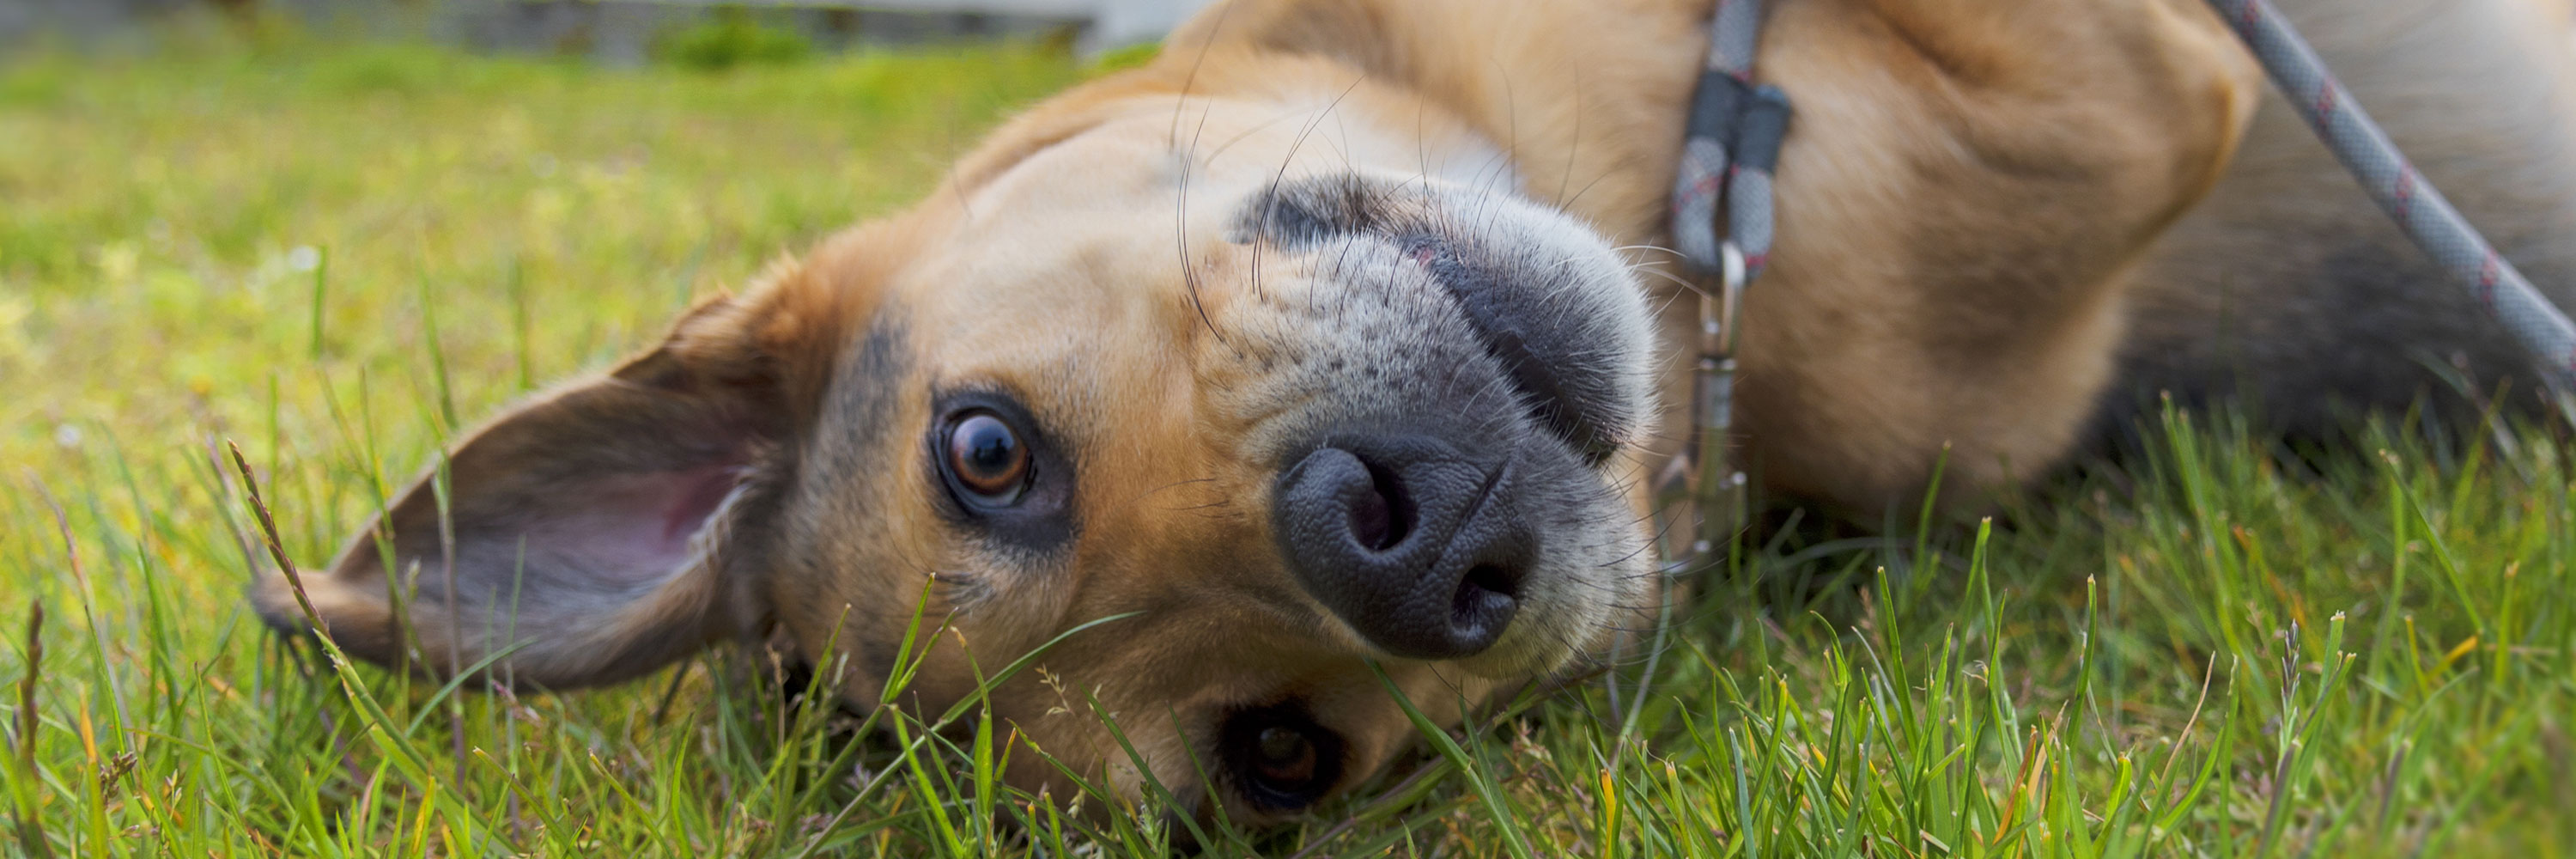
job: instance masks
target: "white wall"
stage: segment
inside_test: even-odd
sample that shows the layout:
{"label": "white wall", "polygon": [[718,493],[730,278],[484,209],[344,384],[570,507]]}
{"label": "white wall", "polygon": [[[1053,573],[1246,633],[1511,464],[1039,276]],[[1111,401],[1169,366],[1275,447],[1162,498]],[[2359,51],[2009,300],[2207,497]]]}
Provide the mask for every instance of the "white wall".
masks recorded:
{"label": "white wall", "polygon": [[1213,0],[644,0],[682,5],[714,5],[718,4],[795,6],[811,8],[840,7],[900,11],[1009,14],[1090,22],[1085,34],[1086,48],[1097,50],[1159,39],[1174,26]]}

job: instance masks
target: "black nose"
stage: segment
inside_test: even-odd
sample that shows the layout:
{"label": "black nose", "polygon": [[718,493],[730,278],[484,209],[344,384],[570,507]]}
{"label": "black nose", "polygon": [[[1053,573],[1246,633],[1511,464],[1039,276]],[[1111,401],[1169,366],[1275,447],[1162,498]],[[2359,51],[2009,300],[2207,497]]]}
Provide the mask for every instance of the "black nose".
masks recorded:
{"label": "black nose", "polygon": [[1277,535],[1289,565],[1311,595],[1379,648],[1397,656],[1421,659],[1461,658],[1483,652],[1499,639],[1517,609],[1520,587],[1536,554],[1534,541],[1514,511],[1511,470],[1503,465],[1478,463],[1436,438],[1409,435],[1335,439],[1309,453],[1279,478],[1273,509]]}

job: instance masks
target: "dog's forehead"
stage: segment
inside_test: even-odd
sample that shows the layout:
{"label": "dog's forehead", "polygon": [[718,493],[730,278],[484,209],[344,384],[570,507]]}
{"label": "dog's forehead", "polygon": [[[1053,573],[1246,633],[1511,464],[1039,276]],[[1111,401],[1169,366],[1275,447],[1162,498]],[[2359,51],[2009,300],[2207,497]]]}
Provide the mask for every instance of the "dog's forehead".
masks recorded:
{"label": "dog's forehead", "polygon": [[[1433,121],[1362,121],[1383,108],[1340,89],[1318,88],[1307,101],[1289,109],[1229,99],[1190,99],[1176,109],[1166,102],[1151,110],[1111,110],[1099,124],[1036,152],[978,187],[961,190],[953,219],[928,242],[896,292],[915,313],[935,368],[946,358],[1014,368],[1070,365],[1109,368],[1107,358],[1164,351],[1207,320],[1239,285],[1295,269],[1252,265],[1246,249],[1230,247],[1229,228],[1240,209],[1264,188],[1300,177],[1350,172],[1355,164],[1386,163],[1396,152],[1453,188],[1508,193],[1517,180],[1500,151],[1468,132]],[[1294,135],[1258,133],[1281,128],[1304,130]]]}
{"label": "dog's forehead", "polygon": [[1452,118],[1421,115],[1417,107],[1390,105],[1343,82],[1318,81],[1279,101],[1189,97],[1178,102],[1141,100],[1133,107],[1107,108],[1098,124],[1037,151],[966,195],[966,208],[976,213],[1007,213],[1007,219],[980,219],[976,226],[997,232],[1040,232],[1124,222],[1155,221],[1165,235],[1196,217],[1220,217],[1247,196],[1275,182],[1350,171],[1356,165],[1411,164],[1419,174],[1478,191],[1515,192],[1519,180],[1505,151]]}
{"label": "dog's forehead", "polygon": [[909,274],[901,299],[912,326],[922,374],[942,387],[1001,385],[1025,396],[1076,397],[1104,385],[1123,386],[1125,377],[1154,374],[1172,358],[1167,344],[1183,326],[1183,275],[1170,247],[1153,247],[1114,232],[1102,233],[1095,228],[1033,235],[1014,245],[979,243],[953,248]]}

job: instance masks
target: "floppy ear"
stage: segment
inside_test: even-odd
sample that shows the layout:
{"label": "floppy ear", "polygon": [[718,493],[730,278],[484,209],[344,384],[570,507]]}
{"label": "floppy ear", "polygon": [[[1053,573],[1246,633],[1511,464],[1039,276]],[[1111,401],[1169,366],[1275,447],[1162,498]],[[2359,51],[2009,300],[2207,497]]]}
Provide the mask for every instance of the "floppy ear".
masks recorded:
{"label": "floppy ear", "polygon": [[[492,672],[552,688],[606,683],[638,676],[719,639],[755,633],[768,614],[755,586],[768,516],[795,450],[850,325],[841,289],[810,283],[801,271],[788,271],[748,296],[708,301],[683,316],[662,346],[608,373],[537,397],[475,431],[445,459],[445,517],[441,516],[440,468],[434,463],[321,574],[306,573],[303,583],[317,616],[340,647],[363,658],[446,674],[508,650]],[[262,615],[280,630],[303,631],[311,626],[282,575],[255,587],[253,600]]]}

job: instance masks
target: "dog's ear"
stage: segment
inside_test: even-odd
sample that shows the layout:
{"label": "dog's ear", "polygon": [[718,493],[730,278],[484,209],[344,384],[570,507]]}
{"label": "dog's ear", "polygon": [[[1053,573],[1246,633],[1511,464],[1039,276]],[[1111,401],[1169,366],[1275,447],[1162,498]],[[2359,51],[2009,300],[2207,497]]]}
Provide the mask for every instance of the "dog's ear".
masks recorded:
{"label": "dog's ear", "polygon": [[[686,313],[660,347],[608,373],[537,397],[482,427],[409,486],[371,527],[351,540],[327,571],[301,577],[313,612],[339,646],[366,659],[444,674],[492,660],[493,675],[549,687],[592,685],[636,677],[719,639],[755,632],[768,613],[756,586],[767,510],[777,493],[852,324],[846,286],[790,269],[744,297],[712,300]],[[297,632],[311,625],[288,580],[275,575],[254,589],[253,602],[272,625]]]}

